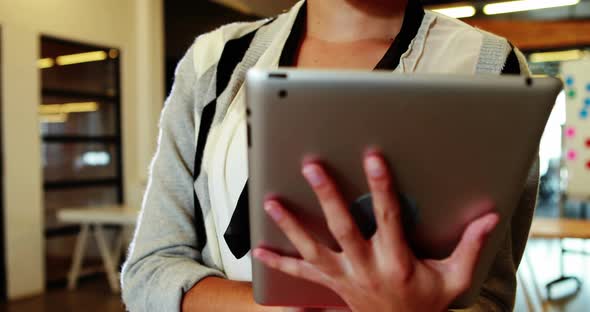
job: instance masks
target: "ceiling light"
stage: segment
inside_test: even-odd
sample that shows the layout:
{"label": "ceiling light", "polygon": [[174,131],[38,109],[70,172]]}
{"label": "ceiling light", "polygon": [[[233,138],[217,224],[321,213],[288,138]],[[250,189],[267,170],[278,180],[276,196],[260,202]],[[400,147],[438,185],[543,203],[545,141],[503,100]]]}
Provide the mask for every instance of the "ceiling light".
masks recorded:
{"label": "ceiling light", "polygon": [[78,103],[52,104],[44,104],[39,106],[39,113],[42,115],[66,114],[70,113],[93,112],[98,110],[98,106],[99,106],[97,102],[80,102]]}
{"label": "ceiling light", "polygon": [[476,9],[472,6],[457,6],[453,7],[447,7],[435,9],[432,9],[432,11],[445,15],[455,18],[464,18],[474,16],[476,12]]}
{"label": "ceiling light", "polygon": [[529,55],[529,61],[532,63],[557,62],[564,61],[576,60],[580,59],[584,57],[585,53],[584,51],[577,49],[569,50],[549,52],[545,52],[533,53]]}
{"label": "ceiling light", "polygon": [[111,161],[111,158],[109,153],[104,151],[93,151],[91,152],[87,152],[83,154],[82,159],[82,160],[85,165],[94,166],[104,166],[108,165]]}
{"label": "ceiling light", "polygon": [[49,68],[54,66],[54,60],[51,58],[45,58],[37,60],[37,64],[38,68],[43,69]]}
{"label": "ceiling light", "polygon": [[486,15],[491,15],[507,13],[541,9],[558,7],[574,5],[578,4],[581,0],[521,0],[519,1],[500,2],[488,4],[484,6],[483,11]]}
{"label": "ceiling light", "polygon": [[59,65],[67,65],[83,63],[89,62],[102,61],[107,59],[107,53],[104,51],[92,51],[94,52],[89,52],[74,54],[59,56],[56,59],[56,63]]}
{"label": "ceiling light", "polygon": [[68,115],[69,114],[49,114],[47,115],[41,115],[40,117],[40,121],[43,123],[63,123],[67,121]]}
{"label": "ceiling light", "polygon": [[116,49],[110,49],[108,53],[109,57],[113,59],[117,58],[119,55],[119,51]]}

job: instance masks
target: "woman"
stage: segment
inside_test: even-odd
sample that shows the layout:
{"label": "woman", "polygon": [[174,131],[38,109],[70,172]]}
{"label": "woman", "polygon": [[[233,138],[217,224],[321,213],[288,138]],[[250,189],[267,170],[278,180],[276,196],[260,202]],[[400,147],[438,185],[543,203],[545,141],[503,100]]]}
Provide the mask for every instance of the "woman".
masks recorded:
{"label": "woman", "polygon": [[[342,204],[341,195],[329,176],[319,163],[306,164],[302,171],[317,195],[332,231],[343,247],[343,253],[334,253],[312,240],[280,202],[267,202],[265,208],[302,254],[301,260],[282,257],[262,248],[249,252],[246,187],[248,175],[247,171],[243,83],[246,70],[252,67],[271,68],[286,66],[317,68],[377,69],[408,73],[499,74],[528,73],[521,54],[504,39],[471,27],[459,21],[423,9],[417,0],[310,0],[299,2],[289,11],[274,19],[228,25],[198,38],[178,65],[175,84],[162,113],[159,147],[152,164],[150,178],[139,223],[122,274],[123,298],[129,310],[136,311],[274,311],[283,309],[257,306],[253,301],[251,287],[251,254],[270,267],[323,284],[338,293],[352,311],[424,311],[446,310],[451,302],[469,286],[472,270],[487,235],[496,225],[498,218],[494,213],[481,217],[469,225],[453,255],[443,261],[417,260],[405,244],[398,219],[399,211],[389,170],[378,152],[368,152],[363,163],[374,199],[379,231],[371,243],[361,240]],[[535,167],[514,216],[503,248],[498,254],[473,310],[512,311],[516,286],[515,275],[527,238],[536,196],[537,175]]]}

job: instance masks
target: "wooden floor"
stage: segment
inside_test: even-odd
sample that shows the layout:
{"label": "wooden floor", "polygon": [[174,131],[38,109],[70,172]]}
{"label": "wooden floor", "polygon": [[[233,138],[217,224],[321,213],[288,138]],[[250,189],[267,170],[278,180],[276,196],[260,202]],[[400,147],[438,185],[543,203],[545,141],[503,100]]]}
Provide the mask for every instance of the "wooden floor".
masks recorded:
{"label": "wooden floor", "polygon": [[119,295],[115,295],[111,293],[105,276],[100,275],[95,277],[83,279],[79,282],[79,286],[77,290],[73,291],[69,291],[62,287],[48,290],[44,295],[28,299],[20,300],[7,303],[0,303],[0,311],[13,312],[27,312],[40,311],[47,312],[51,311],[70,312],[78,311],[91,312],[124,312],[125,310]]}

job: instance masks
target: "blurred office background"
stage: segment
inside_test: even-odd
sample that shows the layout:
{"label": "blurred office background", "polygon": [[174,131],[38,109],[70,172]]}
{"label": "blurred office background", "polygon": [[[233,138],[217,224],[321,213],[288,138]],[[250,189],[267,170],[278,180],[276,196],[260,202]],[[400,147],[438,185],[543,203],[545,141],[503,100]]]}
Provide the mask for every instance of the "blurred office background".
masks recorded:
{"label": "blurred office background", "polygon": [[[155,149],[158,118],[165,96],[171,88],[174,67],[196,36],[229,22],[254,20],[275,15],[289,8],[295,0],[100,0],[0,0],[0,230],[0,311],[51,311],[55,310],[124,311],[118,293],[116,272],[124,256],[124,248],[145,188],[148,166]],[[520,272],[516,311],[587,311],[590,304],[590,257],[585,255],[590,249],[582,237],[590,237],[585,223],[568,223],[569,219],[584,220],[589,216],[590,188],[569,192],[568,180],[590,175],[590,132],[576,125],[590,117],[590,80],[563,73],[563,63],[590,59],[590,0],[530,0],[494,5],[500,1],[421,0],[428,8],[461,18],[470,24],[506,37],[527,55],[532,72],[538,76],[558,76],[565,81],[565,89],[558,99],[540,147],[542,177],[537,210],[538,226],[534,228]],[[586,97],[587,104],[579,112],[567,113],[567,104]],[[580,138],[581,146],[569,146],[567,139]]]}

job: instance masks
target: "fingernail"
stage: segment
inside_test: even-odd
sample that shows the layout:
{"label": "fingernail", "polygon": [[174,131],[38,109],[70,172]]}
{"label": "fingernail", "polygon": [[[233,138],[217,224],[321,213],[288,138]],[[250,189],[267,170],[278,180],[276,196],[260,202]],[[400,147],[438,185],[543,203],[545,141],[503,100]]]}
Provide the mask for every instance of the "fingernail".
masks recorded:
{"label": "fingernail", "polygon": [[272,219],[276,222],[280,221],[282,219],[283,215],[280,209],[277,204],[273,201],[268,201],[267,203],[266,201],[264,208],[266,212],[270,215]]}
{"label": "fingernail", "polygon": [[267,259],[266,254],[263,249],[256,248],[255,250],[254,248],[253,255],[254,257],[260,260],[265,260]]}
{"label": "fingernail", "polygon": [[489,233],[494,230],[494,229],[498,222],[499,221],[497,216],[493,218],[491,218],[489,219],[485,227],[485,232],[488,233]]}
{"label": "fingernail", "polygon": [[372,155],[366,158],[366,168],[369,176],[374,178],[378,178],[384,176],[386,173],[385,167],[382,160],[379,157]]}
{"label": "fingernail", "polygon": [[305,165],[303,169],[303,174],[307,180],[311,185],[315,187],[319,186],[324,183],[325,179],[322,172],[321,171],[318,166],[314,164],[309,164],[311,165]]}
{"label": "fingernail", "polygon": [[256,258],[261,258],[262,254],[261,256],[261,250],[257,248],[252,251],[252,255]]}
{"label": "fingernail", "polygon": [[263,249],[259,248],[255,248],[252,254],[252,255],[257,259],[263,262],[271,264],[270,263],[276,258],[274,254],[267,252]]}

